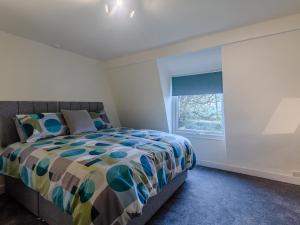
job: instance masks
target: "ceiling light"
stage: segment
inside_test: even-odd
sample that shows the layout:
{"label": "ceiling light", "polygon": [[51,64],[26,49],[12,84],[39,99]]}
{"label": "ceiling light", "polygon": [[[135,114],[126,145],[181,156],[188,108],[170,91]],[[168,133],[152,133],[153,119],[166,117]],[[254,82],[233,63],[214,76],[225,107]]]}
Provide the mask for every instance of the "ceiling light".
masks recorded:
{"label": "ceiling light", "polygon": [[105,10],[108,15],[109,13],[109,8],[108,4],[105,4]]}
{"label": "ceiling light", "polygon": [[116,6],[119,7],[123,5],[123,0],[117,0],[116,2]]}
{"label": "ceiling light", "polygon": [[135,11],[133,9],[130,13],[130,18],[133,18],[135,13]]}
{"label": "ceiling light", "polygon": [[105,3],[104,8],[105,6],[105,11],[108,15],[112,16],[116,14],[116,13],[126,15],[130,17],[128,18],[133,18],[135,14],[135,12],[132,8],[130,2],[132,1],[126,0],[106,0]]}

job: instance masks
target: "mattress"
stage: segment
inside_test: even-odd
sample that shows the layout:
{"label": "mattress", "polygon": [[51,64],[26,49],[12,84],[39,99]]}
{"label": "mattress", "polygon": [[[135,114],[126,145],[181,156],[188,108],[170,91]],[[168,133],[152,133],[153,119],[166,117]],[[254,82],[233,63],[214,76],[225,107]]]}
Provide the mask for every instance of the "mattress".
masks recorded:
{"label": "mattress", "polygon": [[92,133],[57,137],[32,143],[15,143],[7,147],[0,155],[0,172],[5,175],[21,179],[24,184],[39,193],[42,197],[51,202],[67,214],[72,216],[73,224],[78,225],[103,224],[127,224],[131,219],[140,215],[148,199],[156,195],[171,181],[179,174],[195,165],[196,160],[190,142],[183,137],[153,130],[138,130],[126,128],[114,128]]}

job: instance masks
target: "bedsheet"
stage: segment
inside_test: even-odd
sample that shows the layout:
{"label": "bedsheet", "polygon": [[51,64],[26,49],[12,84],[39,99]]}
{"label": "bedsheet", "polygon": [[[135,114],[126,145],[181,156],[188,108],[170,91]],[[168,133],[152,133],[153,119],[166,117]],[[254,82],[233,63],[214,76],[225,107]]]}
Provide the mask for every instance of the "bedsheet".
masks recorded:
{"label": "bedsheet", "polygon": [[40,193],[43,197],[52,202],[63,211],[72,215],[74,225],[112,225],[125,225],[133,218],[141,214],[143,207],[149,198],[155,195],[177,175],[187,169],[192,169],[196,162],[196,158],[189,140],[183,137],[153,130],[139,130],[127,128],[114,128],[87,134],[62,136],[39,141],[35,143],[16,143],[9,146],[0,153],[0,173],[9,176],[20,178],[25,185]]}

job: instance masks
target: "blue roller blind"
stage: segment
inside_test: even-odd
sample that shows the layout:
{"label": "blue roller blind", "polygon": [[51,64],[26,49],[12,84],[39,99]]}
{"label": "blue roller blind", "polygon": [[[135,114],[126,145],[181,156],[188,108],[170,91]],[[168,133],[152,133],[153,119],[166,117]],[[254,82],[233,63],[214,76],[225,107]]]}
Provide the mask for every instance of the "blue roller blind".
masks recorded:
{"label": "blue roller blind", "polygon": [[222,72],[212,72],[214,73],[209,73],[194,75],[175,77],[172,78],[172,95],[174,96],[193,95],[210,94],[223,93],[222,74]]}

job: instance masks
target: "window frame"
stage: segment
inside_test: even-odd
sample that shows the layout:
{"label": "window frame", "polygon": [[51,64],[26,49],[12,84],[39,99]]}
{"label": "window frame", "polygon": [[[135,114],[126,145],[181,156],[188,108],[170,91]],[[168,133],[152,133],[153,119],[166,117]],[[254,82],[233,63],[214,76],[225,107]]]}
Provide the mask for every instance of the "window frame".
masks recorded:
{"label": "window frame", "polygon": [[213,139],[214,140],[225,140],[225,130],[224,111],[224,94],[221,102],[222,106],[222,120],[223,132],[221,133],[218,132],[200,131],[189,129],[181,130],[183,129],[178,129],[179,117],[179,96],[172,96],[172,131],[173,133],[191,138]]}

